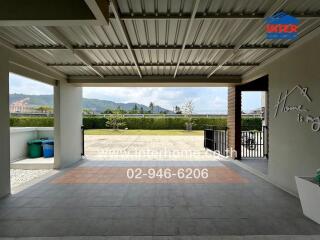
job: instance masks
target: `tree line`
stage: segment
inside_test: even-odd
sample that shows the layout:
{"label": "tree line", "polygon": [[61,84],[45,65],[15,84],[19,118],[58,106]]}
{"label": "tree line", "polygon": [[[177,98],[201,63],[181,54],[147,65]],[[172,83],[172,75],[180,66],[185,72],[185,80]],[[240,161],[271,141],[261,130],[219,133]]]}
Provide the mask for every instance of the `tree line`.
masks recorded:
{"label": "tree line", "polygon": [[[119,106],[115,109],[107,108],[104,112],[103,110],[102,114],[151,114],[155,113],[155,104],[152,102],[150,102],[148,109],[145,109],[142,107],[139,108],[137,104],[134,105],[131,110],[127,110],[123,109]],[[175,106],[174,111],[175,114],[182,114],[181,108],[179,106]],[[158,114],[167,114],[170,112],[166,110],[162,110],[158,112],[160,113]],[[89,110],[84,110],[85,115],[86,114],[89,114],[93,112]]]}

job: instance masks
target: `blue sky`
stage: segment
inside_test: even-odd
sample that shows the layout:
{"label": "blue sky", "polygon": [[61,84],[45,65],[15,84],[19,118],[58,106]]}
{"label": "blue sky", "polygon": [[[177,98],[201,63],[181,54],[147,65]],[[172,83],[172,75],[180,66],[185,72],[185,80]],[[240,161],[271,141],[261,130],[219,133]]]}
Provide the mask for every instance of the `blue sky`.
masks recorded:
{"label": "blue sky", "polygon": [[[83,96],[87,98],[92,98],[108,100],[125,103],[130,102],[134,102],[148,105],[151,101],[158,105],[171,110],[177,105],[182,106],[187,101],[191,99],[194,103],[196,113],[214,113],[218,114],[227,112],[227,88],[221,87],[211,88],[213,87],[191,88],[166,88],[162,87],[156,88],[143,88],[139,87],[133,88],[126,88],[88,87],[83,89]],[[10,74],[10,93],[18,93],[39,95],[42,94],[53,94],[53,87],[15,74]],[[261,106],[261,100],[260,93],[254,92],[243,94],[243,107],[244,111],[247,111],[255,109]]]}

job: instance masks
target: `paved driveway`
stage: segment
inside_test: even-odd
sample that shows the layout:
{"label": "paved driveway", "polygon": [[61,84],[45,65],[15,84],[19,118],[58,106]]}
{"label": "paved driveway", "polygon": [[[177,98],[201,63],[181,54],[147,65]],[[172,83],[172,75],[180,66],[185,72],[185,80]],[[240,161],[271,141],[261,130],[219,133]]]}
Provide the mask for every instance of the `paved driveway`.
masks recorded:
{"label": "paved driveway", "polygon": [[215,156],[210,152],[206,151],[203,147],[203,136],[163,136],[151,135],[153,136],[145,135],[128,135],[130,136],[122,135],[90,135],[85,137],[85,154],[87,159],[94,160],[137,160],[141,161],[146,160],[184,160],[182,161],[191,160],[195,161],[202,160],[216,160],[220,157]]}

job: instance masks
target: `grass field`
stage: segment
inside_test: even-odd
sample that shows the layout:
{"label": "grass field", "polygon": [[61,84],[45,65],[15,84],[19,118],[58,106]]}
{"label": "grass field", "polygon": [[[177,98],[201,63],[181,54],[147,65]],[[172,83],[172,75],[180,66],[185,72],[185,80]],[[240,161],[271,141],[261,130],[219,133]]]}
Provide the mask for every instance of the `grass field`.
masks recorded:
{"label": "grass field", "polygon": [[203,135],[203,131],[195,131],[175,130],[120,130],[102,129],[93,129],[89,130],[85,130],[85,135],[178,135],[185,136],[189,135],[196,136],[201,136]]}

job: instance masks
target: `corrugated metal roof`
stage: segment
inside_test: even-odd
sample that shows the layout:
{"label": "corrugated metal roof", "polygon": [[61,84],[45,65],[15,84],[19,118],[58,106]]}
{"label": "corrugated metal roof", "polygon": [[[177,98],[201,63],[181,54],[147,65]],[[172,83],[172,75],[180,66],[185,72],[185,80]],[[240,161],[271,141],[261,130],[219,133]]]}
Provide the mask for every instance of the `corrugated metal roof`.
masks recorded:
{"label": "corrugated metal roof", "polygon": [[52,68],[54,68],[60,71],[65,73],[66,74],[72,76],[70,75],[81,76],[90,76],[95,75],[94,73],[89,67],[85,66],[72,67],[70,66],[55,66]]}
{"label": "corrugated metal roof", "polygon": [[58,30],[62,32],[72,43],[74,45],[110,45],[108,46],[117,45],[124,45],[125,42],[122,36],[117,29],[117,24],[114,19],[111,19],[109,25],[101,26],[84,26],[62,27],[58,27]]}
{"label": "corrugated metal roof", "polygon": [[[250,37],[245,41],[245,44],[290,44],[293,42],[290,40],[267,40],[265,36],[266,36],[264,25],[262,23],[261,28],[260,28]],[[320,26],[320,21],[319,17],[314,19],[301,19],[301,21],[298,27],[299,30],[298,33],[299,38],[301,38],[316,28]]]}
{"label": "corrugated metal roof", "polygon": [[16,45],[57,45],[62,44],[60,41],[55,39],[50,33],[48,34],[44,34],[45,30],[46,31],[45,27],[39,27],[30,26],[26,27],[0,27],[0,34],[1,38],[5,39],[9,42]]}
{"label": "corrugated metal roof", "polygon": [[289,0],[283,9],[285,11],[298,13],[317,12],[320,10],[319,0],[302,0],[304,1],[298,0]]}
{"label": "corrugated metal roof", "polygon": [[[175,13],[191,13],[193,8],[194,2],[193,0],[133,0],[118,0],[117,2],[122,13],[130,14],[133,13],[168,13],[166,12]],[[216,1],[208,0],[202,0],[199,6],[198,12],[231,12],[229,11],[238,12],[263,12],[267,11],[272,4],[273,0],[214,0]]]}
{"label": "corrugated metal roof", "polygon": [[193,6],[194,2],[193,0],[178,0],[174,1],[170,0],[154,0],[150,1],[146,0],[119,0],[118,3],[121,13],[156,13],[154,12],[162,13],[166,13],[169,11],[172,13],[181,13],[179,12],[187,13],[191,13],[192,11]]}
{"label": "corrugated metal roof", "polygon": [[100,50],[92,49],[90,50],[83,50],[81,51],[85,51],[86,55],[88,55],[91,60],[92,63],[131,63],[131,59],[130,57],[129,50]]}
{"label": "corrugated metal roof", "polygon": [[136,71],[135,71],[134,67],[129,66],[123,67],[114,66],[110,67],[99,67],[100,71],[101,69],[104,75],[120,75],[129,76],[136,75]]}
{"label": "corrugated metal roof", "polygon": [[71,64],[72,63],[82,63],[78,61],[70,51],[60,50],[53,50],[47,49],[45,50],[26,50],[28,53],[34,56],[39,59],[43,62],[50,64],[59,63]]}
{"label": "corrugated metal roof", "polygon": [[[216,16],[232,14],[251,16],[260,16],[268,11],[275,1],[271,0],[201,0],[197,12],[196,18],[193,23],[191,32],[186,40],[187,48],[182,52],[182,46],[189,22],[189,18],[184,16],[191,16],[195,0],[117,0],[121,16],[127,16],[123,21],[129,37],[129,41],[134,49],[133,51],[140,66],[142,75],[173,75],[181,53],[181,65],[178,69],[178,75],[208,75],[214,69],[214,65],[220,62],[223,55],[228,51],[233,51],[232,46],[237,45],[251,27],[260,25],[253,34],[244,39],[243,45],[290,45],[293,41],[285,40],[266,40],[265,26],[263,18],[258,19],[238,18],[206,18],[206,16]],[[82,51],[93,64],[110,64],[115,65],[120,64],[135,65],[127,46],[116,19],[112,18],[108,26],[68,26],[55,28],[75,47],[90,48],[74,51]],[[26,46],[45,47],[51,46],[60,47],[64,45],[48,28],[30,26],[26,27],[0,27],[0,38],[20,47]],[[57,66],[53,67],[69,75],[95,75],[94,71],[88,67],[78,65],[82,63],[70,50],[62,49],[29,49],[20,51],[26,51],[43,62],[49,64],[72,64],[76,66]],[[239,49],[227,62],[234,64],[258,64],[264,61],[282,49]],[[289,0],[283,8],[283,10],[296,14],[320,13],[320,0]],[[135,66],[104,66],[97,68],[105,75],[136,75]],[[302,19],[299,28],[299,37],[301,38],[316,28],[320,26],[320,17]],[[214,74],[240,75],[253,68],[253,66],[224,66],[218,69]],[[138,16],[155,16],[151,18],[139,19],[133,17]],[[111,48],[116,49],[93,49],[98,47]],[[231,49],[213,49],[220,47],[231,48]],[[162,14],[161,20],[155,18]],[[142,66],[146,64],[159,66]],[[167,20],[162,17],[168,15]],[[196,46],[198,49],[189,49]],[[195,66],[183,66],[187,64]],[[169,64],[173,66],[163,66]]]}
{"label": "corrugated metal roof", "polygon": [[253,67],[244,66],[238,67],[239,66],[233,67],[224,66],[222,67],[218,70],[217,70],[216,74],[219,75],[219,74],[222,75],[241,75],[253,68]]}
{"label": "corrugated metal roof", "polygon": [[237,52],[230,60],[230,62],[237,63],[237,62],[250,63],[260,63],[264,61],[273,55],[282,50],[272,49],[274,50],[266,49],[262,49],[260,50],[242,50]]}
{"label": "corrugated metal roof", "polygon": [[164,63],[177,63],[179,52],[182,50],[167,50],[163,49],[157,50],[148,50],[144,49],[146,50],[135,50],[136,55],[139,63],[151,63],[155,64]]}

